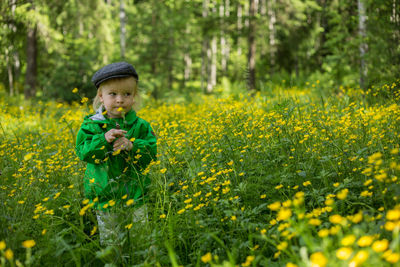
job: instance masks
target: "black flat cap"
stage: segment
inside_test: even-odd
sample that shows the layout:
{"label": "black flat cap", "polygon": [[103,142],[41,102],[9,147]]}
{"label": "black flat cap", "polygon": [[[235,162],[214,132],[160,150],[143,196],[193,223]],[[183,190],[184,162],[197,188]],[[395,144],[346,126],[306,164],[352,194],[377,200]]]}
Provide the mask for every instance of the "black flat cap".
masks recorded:
{"label": "black flat cap", "polygon": [[97,89],[99,87],[101,83],[107,80],[114,78],[119,78],[132,76],[139,80],[138,74],[132,65],[128,63],[124,62],[116,62],[118,63],[113,63],[105,66],[96,72],[93,76],[91,81],[93,82]]}

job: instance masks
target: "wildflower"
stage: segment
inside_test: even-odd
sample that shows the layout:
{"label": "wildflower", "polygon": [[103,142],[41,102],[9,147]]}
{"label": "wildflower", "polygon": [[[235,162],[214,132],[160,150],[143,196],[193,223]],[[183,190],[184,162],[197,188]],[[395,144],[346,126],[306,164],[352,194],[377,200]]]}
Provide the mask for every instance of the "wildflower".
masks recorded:
{"label": "wildflower", "polygon": [[311,182],[309,181],[305,181],[307,182],[303,182],[303,186],[306,186],[304,187],[311,185]]}
{"label": "wildflower", "polygon": [[267,231],[266,229],[263,229],[259,232],[263,235],[265,235]]}
{"label": "wildflower", "polygon": [[261,199],[265,199],[266,198],[266,194],[262,194],[260,197]]}
{"label": "wildflower", "polygon": [[209,251],[208,253],[202,256],[201,259],[203,263],[207,263],[211,261],[212,259],[212,255]]}
{"label": "wildflower", "polygon": [[386,261],[388,261],[388,262],[393,264],[398,262],[400,259],[400,254],[398,253],[391,253],[385,257]]}
{"label": "wildflower", "polygon": [[125,228],[129,230],[130,229],[132,228],[133,224],[131,223],[127,225],[125,225]]}
{"label": "wildflower", "polygon": [[278,190],[280,189],[284,186],[281,184],[277,186],[274,188]]}
{"label": "wildflower", "polygon": [[369,253],[367,251],[363,250],[360,251],[359,250],[355,256],[354,256],[349,265],[350,266],[358,266],[360,265],[368,259],[369,255]]}
{"label": "wildflower", "polygon": [[23,247],[27,248],[31,248],[35,246],[36,244],[37,243],[33,240],[27,240],[23,242],[22,245]]}
{"label": "wildflower", "polygon": [[29,153],[24,156],[24,161],[28,161],[33,157],[34,153]]}
{"label": "wildflower", "polygon": [[126,201],[126,205],[129,206],[133,204],[134,202],[134,200],[132,199],[130,199]]}
{"label": "wildflower", "polygon": [[41,234],[44,235],[47,233],[47,229],[43,229]]}
{"label": "wildflower", "polygon": [[344,246],[350,246],[355,242],[356,238],[356,236],[354,235],[348,235],[346,236],[341,240],[341,244]]}
{"label": "wildflower", "polygon": [[167,218],[166,217],[166,215],[164,214],[162,214],[158,217],[161,219]]}
{"label": "wildflower", "polygon": [[74,88],[72,91],[72,93],[77,93],[78,92],[78,88]]}
{"label": "wildflower", "polygon": [[280,210],[279,211],[277,216],[277,220],[286,220],[291,217],[292,213],[292,211],[290,209],[284,208]]}
{"label": "wildflower", "polygon": [[322,238],[328,236],[329,234],[329,230],[327,229],[322,229],[318,232],[318,236]]}
{"label": "wildflower", "polygon": [[386,215],[386,219],[389,220],[393,221],[398,220],[400,219],[400,209],[392,209],[394,210],[389,210]]}
{"label": "wildflower", "polygon": [[116,110],[119,112],[120,112],[124,109],[121,107],[120,107]]}
{"label": "wildflower", "polygon": [[341,260],[345,260],[349,259],[349,258],[351,255],[353,251],[350,247],[343,247],[339,249],[336,252],[336,257]]}
{"label": "wildflower", "polygon": [[379,240],[375,241],[372,245],[372,249],[376,252],[382,252],[386,250],[388,248],[389,244],[389,243],[387,239],[382,239],[384,240]]}
{"label": "wildflower", "polygon": [[167,171],[167,170],[168,169],[164,168],[159,171],[163,174]]}
{"label": "wildflower", "polygon": [[349,191],[347,188],[342,190],[337,194],[337,198],[341,200],[345,199],[347,196]]}
{"label": "wildflower", "polygon": [[6,259],[11,260],[13,259],[14,255],[13,251],[11,249],[7,249],[4,254],[4,257],[5,255]]}
{"label": "wildflower", "polygon": [[288,262],[285,267],[297,267],[299,266],[290,262]]}
{"label": "wildflower", "polygon": [[276,211],[280,209],[281,205],[282,204],[278,201],[273,203],[269,205],[268,204],[268,208],[273,211]]}
{"label": "wildflower", "polygon": [[316,252],[311,255],[310,258],[312,265],[310,266],[315,267],[322,267],[326,266],[327,262],[327,259],[322,252]]}
{"label": "wildflower", "polygon": [[97,230],[97,226],[94,226],[93,229],[92,229],[90,234],[91,236],[95,234]]}
{"label": "wildflower", "polygon": [[329,218],[329,221],[334,224],[340,224],[344,219],[343,217],[337,214],[333,215],[332,214]]}
{"label": "wildflower", "polygon": [[0,242],[0,250],[2,251],[6,248],[6,244],[4,240],[3,240],[1,241]]}
{"label": "wildflower", "polygon": [[373,241],[373,237],[371,236],[364,236],[360,238],[357,242],[357,244],[361,247],[366,247],[370,245],[371,245],[372,241]]}
{"label": "wildflower", "polygon": [[176,213],[181,214],[185,212],[185,209],[182,209],[180,210]]}
{"label": "wildflower", "polygon": [[318,226],[322,223],[321,220],[320,220],[316,218],[311,218],[313,219],[310,219],[308,223],[311,225],[316,226]]}
{"label": "wildflower", "polygon": [[253,261],[255,258],[254,256],[247,256],[246,258],[246,262],[241,264],[243,265],[242,266],[246,267],[250,266]]}
{"label": "wildflower", "polygon": [[83,97],[81,100],[82,105],[83,104],[89,101],[90,100],[86,97]]}
{"label": "wildflower", "polygon": [[281,243],[277,245],[277,249],[280,250],[284,250],[288,247],[288,243],[285,241],[281,242]]}

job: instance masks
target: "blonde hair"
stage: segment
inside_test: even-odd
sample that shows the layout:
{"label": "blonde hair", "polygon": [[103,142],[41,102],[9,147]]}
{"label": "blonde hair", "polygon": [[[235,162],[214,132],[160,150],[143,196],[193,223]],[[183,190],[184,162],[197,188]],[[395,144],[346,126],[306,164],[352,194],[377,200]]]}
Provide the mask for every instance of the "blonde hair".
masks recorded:
{"label": "blonde hair", "polygon": [[100,97],[100,93],[101,93],[103,89],[108,88],[112,83],[112,87],[118,89],[122,87],[126,88],[127,87],[133,88],[132,89],[132,91],[134,99],[134,104],[133,109],[136,110],[139,104],[138,82],[135,78],[130,76],[131,77],[115,78],[114,78],[107,80],[100,84],[99,89],[98,87],[97,93],[93,101],[93,107],[95,111],[102,105]]}

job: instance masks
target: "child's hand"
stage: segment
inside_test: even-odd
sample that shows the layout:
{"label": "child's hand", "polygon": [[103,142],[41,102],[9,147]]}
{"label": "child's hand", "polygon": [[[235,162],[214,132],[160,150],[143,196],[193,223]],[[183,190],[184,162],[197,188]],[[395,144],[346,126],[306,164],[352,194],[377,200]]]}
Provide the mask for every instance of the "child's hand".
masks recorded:
{"label": "child's hand", "polygon": [[131,141],[130,141],[125,137],[120,137],[115,141],[113,145],[113,149],[114,151],[119,150],[123,150],[130,151],[133,147],[133,145]]}
{"label": "child's hand", "polygon": [[119,129],[112,129],[105,133],[105,138],[108,143],[110,143],[114,141],[116,139],[124,136],[127,132],[127,131]]}

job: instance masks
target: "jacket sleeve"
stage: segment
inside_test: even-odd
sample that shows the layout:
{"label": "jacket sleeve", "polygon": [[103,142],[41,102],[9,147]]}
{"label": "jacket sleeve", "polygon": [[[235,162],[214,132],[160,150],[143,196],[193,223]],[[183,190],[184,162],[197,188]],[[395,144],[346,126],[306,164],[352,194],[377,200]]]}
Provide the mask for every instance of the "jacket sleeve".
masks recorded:
{"label": "jacket sleeve", "polygon": [[135,139],[133,143],[133,147],[131,151],[135,161],[137,160],[137,163],[141,169],[145,169],[151,161],[156,159],[157,149],[157,142],[156,137],[151,127],[148,123],[145,123],[140,126],[140,131],[139,138]]}
{"label": "jacket sleeve", "polygon": [[86,162],[96,164],[100,163],[99,160],[104,160],[106,156],[106,152],[111,150],[111,146],[106,140],[103,131],[95,129],[100,126],[86,123],[83,123],[77,135],[76,144],[76,148],[75,148],[77,156],[82,160]]}

